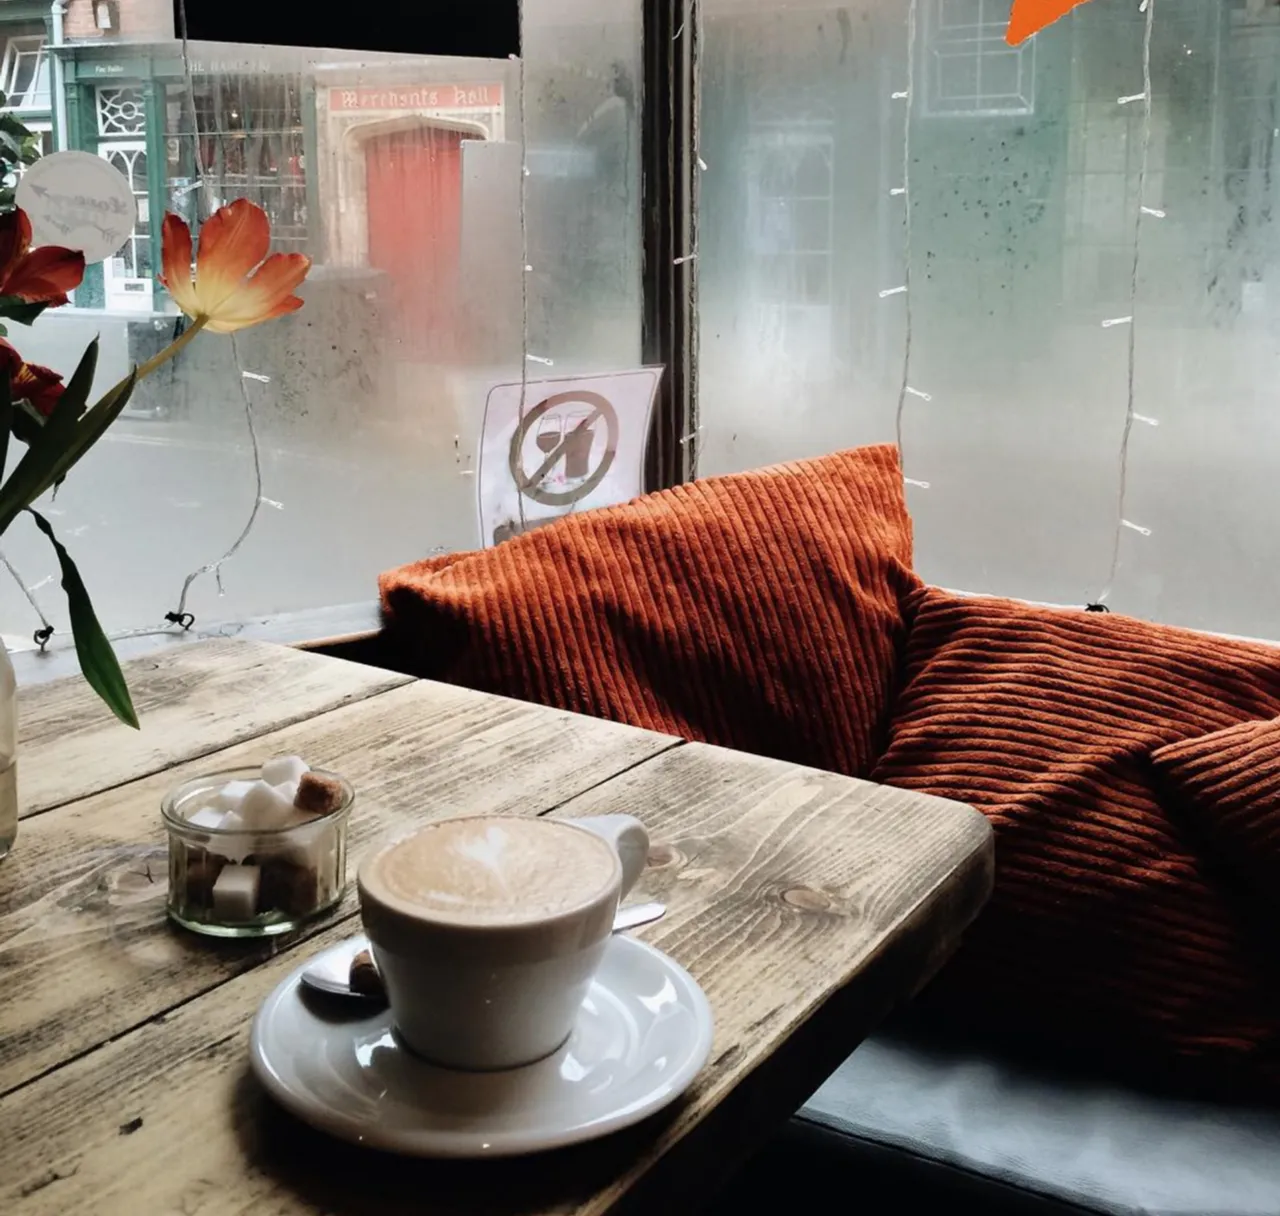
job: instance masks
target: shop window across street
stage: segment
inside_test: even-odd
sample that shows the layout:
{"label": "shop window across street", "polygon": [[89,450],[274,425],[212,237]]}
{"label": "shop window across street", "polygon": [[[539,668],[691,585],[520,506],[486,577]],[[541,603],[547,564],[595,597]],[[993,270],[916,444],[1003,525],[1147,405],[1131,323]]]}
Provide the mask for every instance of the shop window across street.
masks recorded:
{"label": "shop window across street", "polygon": [[40,34],[10,36],[5,42],[3,57],[0,61],[0,89],[5,93],[10,107],[21,110],[48,108],[50,103],[49,66],[44,37]]}
{"label": "shop window across street", "polygon": [[928,9],[925,35],[927,56],[926,113],[932,116],[969,116],[1030,115],[1035,111],[1035,66],[1036,44],[1034,39],[1016,48],[1008,45],[1004,37],[1010,8],[1006,0],[934,0]]}

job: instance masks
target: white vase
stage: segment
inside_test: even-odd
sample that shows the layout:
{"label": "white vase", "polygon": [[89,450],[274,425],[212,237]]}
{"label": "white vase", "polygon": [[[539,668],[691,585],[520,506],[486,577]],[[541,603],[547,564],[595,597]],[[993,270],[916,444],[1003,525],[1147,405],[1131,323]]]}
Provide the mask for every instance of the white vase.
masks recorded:
{"label": "white vase", "polygon": [[18,818],[18,802],[16,772],[17,729],[17,705],[15,672],[7,652],[0,644],[0,860],[11,850],[17,832]]}

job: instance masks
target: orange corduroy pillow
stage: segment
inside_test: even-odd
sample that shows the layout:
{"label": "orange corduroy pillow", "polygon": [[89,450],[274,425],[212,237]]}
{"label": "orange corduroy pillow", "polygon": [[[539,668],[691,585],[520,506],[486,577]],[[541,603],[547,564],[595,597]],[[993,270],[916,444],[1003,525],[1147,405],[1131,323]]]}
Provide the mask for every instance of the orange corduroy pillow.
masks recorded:
{"label": "orange corduroy pillow", "polygon": [[875,780],[968,802],[989,817],[997,834],[994,896],[928,994],[927,1004],[976,1026],[1115,1063],[1143,1065],[1195,1087],[1280,1094],[1280,983],[1218,867],[1162,800],[1149,756],[1161,746],[1280,712],[1280,652],[1113,615],[1057,610],[926,589],[907,601],[911,625],[901,693]]}
{"label": "orange corduroy pillow", "polygon": [[1153,764],[1189,827],[1221,858],[1230,873],[1236,874],[1271,907],[1280,901],[1280,717],[1262,721],[1251,721],[1157,749],[1152,756]]}
{"label": "orange corduroy pillow", "polygon": [[384,574],[380,581],[387,644],[394,662],[408,672],[690,738],[855,775],[868,773],[883,740],[900,646],[906,636],[900,600],[919,584],[911,570],[912,542],[896,448],[879,446],[683,485],[621,505],[565,518],[491,549],[419,562]]}

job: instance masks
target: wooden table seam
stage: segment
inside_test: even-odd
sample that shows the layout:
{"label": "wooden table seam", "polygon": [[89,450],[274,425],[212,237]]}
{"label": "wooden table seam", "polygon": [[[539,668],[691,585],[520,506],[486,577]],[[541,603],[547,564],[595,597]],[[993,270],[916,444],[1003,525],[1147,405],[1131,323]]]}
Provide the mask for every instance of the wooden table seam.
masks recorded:
{"label": "wooden table seam", "polygon": [[687,744],[688,740],[676,737],[672,737],[669,743],[658,751],[642,757],[619,769],[611,775],[589,785],[538,813],[536,817],[543,817],[553,814],[578,799],[586,796],[652,762],[668,755]]}
{"label": "wooden table seam", "polygon": [[209,758],[306,722],[316,721],[356,704],[367,702],[400,690],[416,681],[408,676],[403,682],[355,695],[345,701],[311,713],[306,712],[266,725],[262,730],[183,757],[179,762],[171,761],[143,770],[124,780],[109,782],[86,793],[44,806],[23,815],[21,823],[26,825],[52,812],[64,810],[101,795],[122,789],[146,780],[181,764],[187,764]]}

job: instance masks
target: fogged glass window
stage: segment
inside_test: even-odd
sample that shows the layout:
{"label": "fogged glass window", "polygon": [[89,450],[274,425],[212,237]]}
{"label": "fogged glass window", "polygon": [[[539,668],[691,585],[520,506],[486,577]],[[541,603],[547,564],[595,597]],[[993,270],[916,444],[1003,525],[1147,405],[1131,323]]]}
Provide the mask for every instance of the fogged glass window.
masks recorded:
{"label": "fogged glass window", "polygon": [[[915,97],[908,98],[907,4],[850,9],[710,2],[705,6],[701,64],[700,368],[700,473],[736,469],[894,436],[898,397],[919,572],[935,584],[1068,604],[1092,601],[1112,582],[1112,608],[1179,623],[1280,639],[1280,405],[1280,177],[1280,6],[1241,0],[1157,0],[1151,32],[1151,129],[1145,127],[1143,46],[1147,20],[1139,5],[1093,0],[1016,49],[1004,42],[1010,0],[916,0]],[[1129,337],[1134,341],[1132,416],[1121,524],[1120,460],[1129,402]]]}
{"label": "fogged glass window", "polygon": [[[138,388],[125,414],[60,489],[47,512],[75,559],[109,632],[152,627],[177,606],[185,578],[202,568],[184,606],[203,624],[375,600],[377,574],[400,563],[481,543],[476,465],[486,401],[492,388],[572,370],[619,371],[639,362],[639,18],[618,6],[573,17],[569,43],[533,22],[527,63],[193,43],[186,64],[177,41],[122,44],[89,36],[62,49],[66,92],[51,102],[47,120],[64,145],[102,156],[122,172],[138,201],[134,231],[115,255],[89,269],[70,309],[52,309],[13,337],[26,357],[68,373],[91,338],[100,336],[99,390],[180,334],[185,321],[157,281],[165,210],[196,225],[218,205],[248,197],[269,215],[273,249],[311,255],[302,311],[229,337],[205,333]],[[66,628],[55,565],[44,539],[19,525],[5,536],[6,555],[56,625]],[[28,638],[37,621],[16,586],[0,576],[0,622],[7,639]]]}
{"label": "fogged glass window", "polygon": [[765,124],[750,133],[748,144],[746,236],[753,278],[753,295],[758,302],[755,322],[760,334],[779,334],[789,354],[801,362],[827,354],[829,344],[832,291],[834,139],[830,123],[816,121],[794,129]]}

